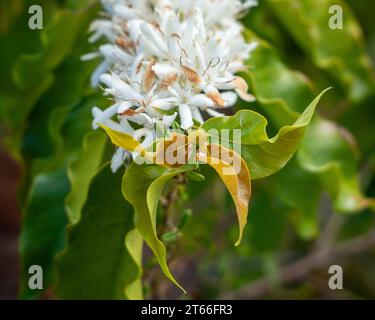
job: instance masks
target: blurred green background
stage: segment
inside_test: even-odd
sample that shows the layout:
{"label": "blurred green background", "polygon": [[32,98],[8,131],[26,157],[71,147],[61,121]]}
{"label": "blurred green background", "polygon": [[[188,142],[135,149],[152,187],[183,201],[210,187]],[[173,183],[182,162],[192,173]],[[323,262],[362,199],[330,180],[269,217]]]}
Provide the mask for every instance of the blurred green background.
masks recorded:
{"label": "blurred green background", "polygon": [[[373,22],[373,0],[260,0],[259,6],[243,19],[247,37],[259,43],[244,75],[258,100],[252,104],[239,103],[236,109],[248,108],[259,112],[269,119],[269,134],[284,125],[291,124],[322,89],[334,87],[325,97],[299,151],[290,163],[276,175],[253,183],[253,194],[248,223],[242,244],[234,248],[237,226],[233,203],[222,184],[208,167],[201,167],[205,182],[187,176],[187,184],[168,186],[164,196],[177,192],[179,200],[170,209],[168,214],[179,229],[170,231],[165,220],[166,208],[161,207],[159,217],[160,232],[168,248],[170,268],[189,293],[186,297],[164,277],[147,249],[144,253],[143,282],[145,297],[159,299],[175,298],[284,299],[375,299],[375,225],[374,212],[375,182],[375,78],[373,65],[375,57],[375,26]],[[0,127],[1,133],[0,182],[0,298],[46,298],[122,298],[122,279],[118,256],[125,230],[119,227],[130,219],[116,212],[131,212],[131,208],[117,195],[121,175],[97,174],[101,166],[109,160],[114,148],[101,132],[91,131],[91,109],[95,104],[103,108],[109,104],[100,91],[90,87],[89,78],[99,61],[80,62],[81,55],[96,49],[87,43],[89,23],[99,14],[100,4],[94,0],[66,0],[56,1],[0,0]],[[28,265],[41,264],[45,272],[45,289],[37,292],[27,289]],[[40,3],[44,12],[44,30],[28,29],[28,7]],[[329,7],[335,3],[343,7],[344,27],[341,31],[328,29]],[[344,269],[344,290],[330,290],[328,268],[336,263]],[[82,219],[74,224],[68,223],[68,215],[81,212]],[[101,213],[95,216],[92,207],[100,208]],[[116,277],[107,270],[115,270],[121,275]],[[105,186],[106,179],[113,190]]]}

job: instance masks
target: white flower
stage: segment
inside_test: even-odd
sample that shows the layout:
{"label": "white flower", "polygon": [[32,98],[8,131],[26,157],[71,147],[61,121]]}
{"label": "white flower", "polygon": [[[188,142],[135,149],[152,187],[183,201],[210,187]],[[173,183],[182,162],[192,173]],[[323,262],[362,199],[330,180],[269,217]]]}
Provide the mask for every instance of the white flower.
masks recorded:
{"label": "white flower", "polygon": [[[102,0],[106,19],[103,18],[92,23],[90,41],[94,42],[103,37],[108,43],[100,46],[98,51],[84,56],[85,60],[103,56],[103,61],[92,75],[92,84],[96,86],[101,82],[105,86],[104,94],[111,96],[115,103],[110,107],[103,111],[95,107],[93,111],[94,120],[93,127],[97,129],[97,123],[102,123],[115,130],[130,134],[141,142],[144,147],[148,147],[157,136],[144,133],[144,129],[150,129],[159,123],[168,131],[176,122],[184,131],[192,128],[195,123],[203,123],[205,116],[223,116],[222,109],[233,106],[236,102],[238,96],[245,100],[253,100],[245,81],[234,74],[245,68],[244,63],[257,44],[247,44],[242,35],[243,27],[237,20],[244,12],[258,3],[254,0]],[[116,170],[127,154],[119,148],[113,159],[112,169]]]}

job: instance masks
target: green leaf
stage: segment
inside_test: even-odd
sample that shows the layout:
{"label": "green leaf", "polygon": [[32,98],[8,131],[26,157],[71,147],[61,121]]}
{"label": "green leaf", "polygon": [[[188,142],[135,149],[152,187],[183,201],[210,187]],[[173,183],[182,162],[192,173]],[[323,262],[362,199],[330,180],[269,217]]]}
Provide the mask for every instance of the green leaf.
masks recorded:
{"label": "green leaf", "polygon": [[133,206],[135,211],[134,223],[137,229],[154,254],[164,273],[170,280],[185,292],[181,285],[175,280],[168,267],[167,262],[167,255],[165,246],[159,239],[157,234],[156,217],[158,204],[163,187],[170,179],[182,173],[195,169],[195,167],[184,167],[177,169],[166,168],[161,166],[148,164],[140,165],[133,163],[126,171],[123,179],[122,188],[124,196]]}
{"label": "green leaf", "polygon": [[[321,171],[317,170],[316,166],[305,166],[302,161],[298,161],[298,168],[292,168],[304,171],[297,173],[290,172],[291,176],[301,176],[312,177],[315,182],[310,184],[310,191],[315,198],[324,191],[329,191],[336,208],[342,211],[352,211],[356,206],[358,210],[365,205],[371,205],[371,201],[364,198],[359,186],[356,150],[354,140],[348,132],[330,122],[330,129],[328,133],[321,131],[319,136],[314,128],[328,122],[323,116],[317,116],[307,129],[307,133],[301,143],[301,149],[308,148],[307,164],[320,159],[319,167]],[[258,40],[258,45],[248,63],[249,68],[245,75],[255,89],[254,93],[259,103],[259,107],[269,114],[272,124],[279,126],[284,113],[287,119],[293,112],[299,112],[298,101],[306,101],[309,95],[313,94],[309,80],[302,74],[297,74],[282,62],[279,56],[275,53],[275,49],[266,42],[258,39],[249,31],[248,38]],[[280,198],[292,211],[291,215],[294,226],[305,220],[306,227],[299,225],[297,229],[302,237],[311,237],[316,234],[318,227],[316,223],[317,219],[313,217],[313,212],[317,213],[317,207],[312,201],[305,202],[304,210],[294,210],[300,207],[302,199],[291,197],[286,198],[274,191],[274,196]],[[299,184],[291,181],[288,186],[290,194],[298,194],[301,190],[292,190],[299,188]],[[252,65],[261,66],[273,65],[279,66],[274,74],[268,69],[256,68]],[[320,148],[325,145],[330,145],[329,153],[325,157],[322,153],[328,151]],[[264,85],[271,89],[267,90],[257,90]],[[273,99],[279,102],[271,108]],[[273,94],[272,88],[277,88],[277,95]],[[350,168],[346,173],[342,172],[346,166]],[[289,173],[288,166],[284,173],[286,177]],[[294,81],[280,81],[280,79],[291,79]],[[351,137],[352,142],[348,143],[348,137]],[[331,170],[334,163],[335,170]],[[352,199],[347,202],[343,199]],[[346,157],[337,156],[341,154]],[[300,158],[297,151],[298,160]],[[342,152],[344,147],[346,151]]]}
{"label": "green leaf", "polygon": [[[86,37],[86,30],[89,23],[97,12],[97,6],[87,5],[78,10],[74,11],[63,9],[59,10],[53,6],[46,5],[46,10],[48,17],[45,27],[42,31],[35,31],[35,34],[39,36],[40,46],[38,50],[17,51],[24,49],[16,46],[14,54],[16,58],[10,67],[9,74],[11,77],[8,82],[12,82],[12,89],[8,92],[1,92],[1,96],[5,96],[2,102],[2,106],[5,115],[6,123],[10,130],[10,134],[6,141],[12,152],[15,157],[19,158],[18,154],[20,145],[20,141],[26,125],[26,121],[38,101],[54,83],[56,77],[53,73],[56,69],[70,53],[77,43],[84,43],[84,47],[88,47],[82,38],[82,36]],[[27,36],[34,37],[24,22],[22,32]],[[64,93],[64,86],[61,86],[59,92]],[[75,48],[76,53],[80,51]]]}
{"label": "green leaf", "polygon": [[[21,245],[21,277],[26,279],[28,267],[35,262],[32,256],[44,263],[43,270],[48,275],[43,288],[47,289],[53,282],[53,255],[63,249],[65,242],[60,239],[65,234],[66,214],[64,207],[64,200],[69,191],[69,186],[67,174],[67,164],[79,155],[83,137],[86,132],[91,129],[91,117],[90,110],[95,99],[86,98],[82,99],[86,88],[87,81],[93,65],[83,65],[79,58],[81,52],[78,48],[58,67],[59,73],[54,84],[35,107],[32,115],[28,119],[29,126],[23,139],[23,155],[26,161],[27,169],[27,174],[24,180],[21,198],[24,206],[23,211],[24,220],[21,237],[28,234],[33,234],[36,225],[49,231],[49,237],[38,236],[28,241],[34,241],[38,244],[35,248],[33,243]],[[21,281],[21,297],[28,298],[36,297],[40,292],[30,292],[26,281]],[[33,190],[39,187],[40,178],[52,184],[46,194]],[[41,213],[32,209],[39,206],[43,201],[49,201],[57,198],[52,207],[45,207]],[[56,190],[54,178],[67,183],[64,188]],[[84,115],[83,120],[77,110],[81,110]],[[81,36],[85,34],[85,30],[79,30]],[[44,250],[44,246],[50,246],[51,250]],[[61,222],[56,228],[56,220]],[[20,125],[20,134],[24,133]],[[90,103],[89,108],[84,103]],[[43,246],[43,241],[48,242]],[[74,123],[70,126],[66,123]],[[100,145],[96,143],[95,148]],[[47,186],[42,186],[47,190]]]}
{"label": "green leaf", "polygon": [[102,158],[107,139],[105,133],[98,131],[94,131],[87,133],[83,141],[83,148],[81,158],[71,162],[68,168],[68,174],[71,185],[71,190],[65,202],[66,209],[70,222],[74,224],[78,222],[81,215],[81,211],[87,197],[89,185],[92,179],[98,171],[100,165],[102,161]]}
{"label": "green leaf", "polygon": [[[229,117],[212,118],[205,122],[202,127],[206,130],[215,130],[219,133],[218,140],[225,139],[220,135],[221,130],[227,129],[232,130],[237,129],[241,129],[241,146],[234,150],[241,150],[241,155],[245,160],[249,168],[252,179],[258,179],[266,177],[273,174],[283,168],[295,153],[303,138],[306,128],[309,124],[314,114],[315,109],[320,99],[325,92],[324,91],[312,102],[294,124],[281,128],[278,134],[274,137],[270,139],[266,133],[267,121],[264,117],[254,111],[246,110],[239,111],[236,115]],[[239,144],[232,139],[230,143]]]}
{"label": "green leaf", "polygon": [[350,133],[343,128],[332,122],[318,117],[312,124],[307,133],[306,138],[298,153],[298,161],[301,167],[309,172],[316,173],[322,180],[326,189],[331,195],[334,200],[335,209],[340,212],[357,212],[367,207],[371,204],[371,200],[367,199],[362,195],[357,174],[357,168],[358,152],[355,140]]}
{"label": "green leaf", "polygon": [[[374,93],[375,81],[374,72],[369,58],[366,53],[363,34],[359,24],[355,18],[349,6],[343,0],[321,0],[317,6],[316,0],[271,0],[266,3],[278,16],[283,24],[301,47],[317,66],[331,75],[354,102],[362,101],[369,95]],[[329,13],[329,8],[334,5],[340,5],[343,11],[343,29],[330,29],[329,22],[333,15]]]}
{"label": "green leaf", "polygon": [[[65,235],[65,230],[67,219],[67,212],[65,206],[65,200],[69,193],[71,186],[68,179],[68,164],[73,162],[73,178],[74,189],[79,190],[79,194],[69,199],[68,205],[72,205],[71,209],[75,209],[76,219],[78,220],[82,203],[86,200],[88,183],[95,171],[103,160],[103,144],[106,138],[100,133],[90,133],[98,138],[96,143],[92,143],[88,153],[83,152],[82,159],[85,163],[80,162],[81,149],[83,137],[90,129],[90,109],[96,99],[89,98],[76,106],[72,111],[70,107],[57,108],[53,114],[60,115],[69,111],[68,116],[64,115],[58,122],[53,121],[54,117],[51,118],[51,124],[54,150],[50,156],[35,160],[29,170],[30,178],[30,185],[26,185],[25,207],[23,209],[23,223],[21,235],[32,233],[36,225],[47,230],[50,238],[38,236],[34,239],[30,238],[30,243],[26,243],[21,251],[21,276],[26,278],[28,268],[33,261],[31,256],[48,261],[44,266],[44,272],[51,275],[45,283],[45,290],[53,283],[53,265],[51,256],[62,250],[65,243],[60,240],[61,234]],[[35,192],[38,188],[40,179],[49,183],[49,189],[46,184],[47,193]],[[52,206],[48,206],[41,211],[32,209],[41,203],[51,201],[57,199]],[[21,282],[21,292],[28,292],[27,282]],[[59,185],[63,180],[65,184],[64,188],[55,189],[54,184]],[[43,246],[50,246],[54,247],[54,252],[45,251]],[[32,292],[31,296],[20,294],[26,298],[35,297],[39,292]],[[59,228],[55,227],[56,221],[65,221],[59,224]],[[83,179],[79,181],[74,180],[76,176]],[[56,244],[50,243],[55,236]],[[33,246],[33,241],[39,245]],[[75,166],[75,161],[79,161]],[[58,183],[54,180],[58,178]]]}
{"label": "green leaf", "polygon": [[181,218],[179,222],[178,227],[179,230],[183,230],[184,228],[190,220],[192,216],[192,211],[191,209],[187,209],[185,210],[184,210],[181,216]]}
{"label": "green leaf", "polygon": [[288,163],[286,167],[268,180],[269,188],[268,192],[270,197],[276,197],[281,200],[285,207],[284,211],[286,211],[291,222],[302,239],[313,239],[318,235],[319,231],[318,219],[317,214],[321,197],[324,190],[324,186],[317,175],[302,168],[295,157]]}
{"label": "green leaf", "polygon": [[291,69],[283,63],[279,55],[271,45],[258,37],[250,30],[246,30],[245,35],[248,41],[253,41],[257,42],[257,47],[252,53],[250,58],[247,62],[248,69],[242,75],[248,82],[254,95],[264,111],[275,126],[280,127],[288,125],[298,119],[299,115],[303,112],[305,108],[313,100],[315,96],[312,90],[312,84],[307,77],[300,72]]}
{"label": "green leaf", "polygon": [[[226,149],[223,145],[218,144],[210,144],[207,148],[208,153],[206,157],[200,154],[196,155],[197,159],[203,163],[207,163],[214,168],[228,189],[235,203],[239,224],[239,238],[236,245],[240,243],[245,225],[247,221],[248,206],[251,193],[250,177],[249,170],[245,161],[235,151]],[[159,163],[155,161],[159,158],[164,166],[173,168],[177,166],[164,161],[168,158],[168,154],[172,155],[174,151],[183,148],[188,151],[188,145],[195,145],[201,141],[207,141],[207,134],[201,130],[191,132],[188,136],[174,133],[170,138],[160,141],[157,145],[156,154],[149,152],[142,147],[139,142],[129,135],[115,131],[103,125],[100,125],[108,134],[115,145],[130,151],[137,151],[146,158],[153,161],[152,163]],[[234,166],[238,164],[240,167],[239,173]],[[174,148],[168,150],[168,145]],[[184,160],[187,161],[186,157]]]}
{"label": "green leaf", "polygon": [[205,176],[197,172],[189,172],[187,175],[188,178],[196,182],[202,182],[206,180]]}
{"label": "green leaf", "polygon": [[65,244],[65,226],[67,221],[64,209],[61,205],[69,189],[69,184],[66,177],[66,166],[63,165],[56,170],[43,174],[38,175],[33,181],[23,217],[23,223],[22,232],[20,238],[21,272],[20,298],[25,299],[34,298],[40,294],[42,290],[31,290],[28,285],[28,280],[30,276],[28,272],[29,267],[33,265],[38,265],[42,267],[44,279],[44,288],[48,288],[52,282],[54,277],[52,266],[55,254],[61,250]]}
{"label": "green leaf", "polygon": [[85,203],[80,222],[69,230],[69,240],[67,248],[58,258],[58,269],[59,279],[57,287],[58,296],[63,299],[142,299],[142,287],[140,281],[141,271],[140,264],[142,248],[142,239],[134,229],[132,206],[122,198],[121,185],[122,176],[121,172],[115,175],[110,171],[110,166],[106,165],[93,180],[89,189],[89,194]]}

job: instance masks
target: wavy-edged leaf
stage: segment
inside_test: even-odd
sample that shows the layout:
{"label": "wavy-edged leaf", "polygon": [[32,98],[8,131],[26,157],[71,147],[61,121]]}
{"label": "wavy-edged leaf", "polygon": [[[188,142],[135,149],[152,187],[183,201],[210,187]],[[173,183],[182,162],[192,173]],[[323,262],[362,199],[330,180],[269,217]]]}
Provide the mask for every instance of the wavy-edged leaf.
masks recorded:
{"label": "wavy-edged leaf", "polygon": [[[234,150],[241,150],[241,155],[245,160],[250,170],[252,179],[258,179],[266,177],[273,174],[283,168],[295,153],[303,138],[307,127],[312,119],[317,105],[320,99],[325,92],[324,91],[310,104],[302,115],[297,120],[293,125],[282,127],[277,135],[270,139],[266,133],[267,121],[264,117],[257,113],[249,110],[243,110],[230,117],[212,118],[205,122],[202,127],[207,131],[216,129],[220,136],[218,137],[219,141],[226,138],[221,137],[220,133],[222,129],[227,129],[232,130],[237,129],[241,129],[241,146]],[[230,143],[239,144],[239,141],[231,140]]]}
{"label": "wavy-edged leaf", "polygon": [[69,183],[66,176],[66,165],[62,165],[59,169],[36,176],[31,186],[26,208],[24,209],[23,220],[23,226],[20,238],[21,272],[20,297],[23,299],[29,299],[37,297],[43,290],[31,290],[28,285],[29,276],[28,271],[29,267],[33,265],[40,265],[43,269],[43,282],[44,288],[48,288],[53,281],[54,277],[52,265],[55,254],[61,250],[65,244],[65,228],[67,221],[63,204],[66,196],[69,190]]}
{"label": "wavy-edged leaf", "polygon": [[[299,111],[298,102],[300,98],[303,101],[313,94],[309,80],[302,74],[298,76],[280,60],[273,47],[264,41],[258,41],[258,46],[254,52],[254,61],[249,58],[247,71],[244,75],[252,85],[260,106],[269,116],[274,125],[279,126],[284,113],[286,113],[285,117]],[[316,145],[323,141],[331,146],[330,154],[336,161],[336,174],[332,174],[329,170],[322,170],[324,166],[320,163],[320,172],[313,171],[302,164],[296,164],[301,171],[296,176],[314,177],[315,183],[310,184],[312,194],[317,195],[330,188],[332,199],[337,208],[349,210],[342,207],[343,203],[339,199],[339,190],[345,190],[348,197],[357,200],[358,209],[366,202],[358,184],[356,153],[344,137],[349,134],[342,135],[343,130],[331,123],[331,134],[324,135],[323,133],[315,137],[309,133],[315,126],[328,121],[321,116],[316,116],[314,121],[309,127],[301,145],[302,150],[306,144],[309,151],[309,161],[316,161],[312,159],[322,159],[322,150]],[[305,207],[303,212],[299,210],[295,211],[300,205],[300,199],[291,197],[286,198],[275,191],[275,196],[279,198],[294,211],[292,221],[299,225],[297,229],[302,237],[313,237],[318,229],[316,216],[312,217],[314,211],[316,215],[316,205],[312,203],[309,208]],[[347,158],[333,156],[342,145],[349,149],[344,154],[351,155]],[[255,65],[265,66],[271,65],[279,66],[274,74],[270,71],[264,73],[262,68],[256,68]],[[288,187],[290,194],[299,194],[299,184],[291,182]],[[271,90],[257,90],[265,83],[268,88],[279,88],[276,97]],[[296,167],[291,172],[288,165],[280,176],[296,175],[293,171]],[[338,173],[350,163],[351,170],[346,173]],[[328,155],[327,160],[325,169],[329,169],[332,163]],[[248,32],[249,39],[254,39],[254,34]],[[280,102],[271,107],[274,99]],[[293,81],[280,81],[280,79],[293,79]],[[336,191],[329,186],[336,186]],[[306,223],[306,228],[299,224]],[[300,97],[298,100],[290,97]],[[306,218],[300,215],[307,214]],[[321,183],[316,180],[326,181]],[[351,183],[345,182],[350,179]],[[338,154],[343,153],[338,150]]]}
{"label": "wavy-edged leaf", "polygon": [[272,123],[279,127],[288,125],[297,120],[299,116],[315,97],[312,91],[312,84],[308,78],[300,72],[289,68],[280,58],[279,54],[275,50],[269,43],[261,39],[248,29],[245,34],[247,40],[256,42],[257,46],[252,53],[250,58],[247,62],[247,70],[241,74],[246,79],[250,86],[252,91],[256,97],[258,102]]}
{"label": "wavy-edged leaf", "polygon": [[[59,10],[52,5],[46,4],[46,12],[49,13],[46,25],[42,31],[34,33],[39,35],[40,47],[38,51],[34,50],[30,54],[27,50],[26,53],[15,51],[16,58],[9,70],[13,91],[0,93],[4,97],[2,104],[7,122],[10,131],[6,141],[15,157],[19,158],[18,154],[19,143],[25,128],[27,118],[39,100],[53,84],[56,76],[53,73],[69,54],[75,45],[85,33],[88,24],[97,11],[97,7],[90,4],[75,11],[64,9]],[[24,24],[26,34],[31,34],[26,24]]]}
{"label": "wavy-edged leaf", "polygon": [[322,180],[327,190],[334,200],[335,209],[340,212],[357,212],[367,207],[371,204],[371,200],[365,198],[360,190],[359,180],[357,174],[357,161],[358,153],[356,143],[352,135],[343,128],[330,121],[319,118],[313,122],[306,135],[306,140],[302,145],[298,153],[298,161],[301,167],[307,171],[318,174]]}
{"label": "wavy-edged leaf", "polygon": [[82,209],[87,197],[89,185],[92,179],[98,171],[101,163],[107,139],[105,134],[99,131],[93,131],[88,133],[87,133],[83,140],[82,154],[80,158],[71,162],[68,167],[68,174],[71,185],[71,190],[65,201],[65,206],[70,222],[74,224],[78,222],[80,218]]}
{"label": "wavy-edged leaf", "polygon": [[[207,146],[207,155],[197,153],[196,160],[206,163],[213,167],[217,172],[229,191],[235,203],[239,224],[239,238],[236,245],[240,243],[245,225],[247,221],[248,207],[251,193],[250,176],[249,170],[245,161],[235,152],[220,145],[211,144]],[[172,159],[172,155],[178,150],[183,148],[187,151],[190,144],[194,145],[200,142],[207,141],[207,135],[204,131],[200,130],[193,132],[187,136],[174,133],[168,138],[160,141],[157,146],[156,153],[149,152],[142,147],[139,142],[129,135],[115,131],[105,126],[100,125],[108,134],[115,145],[130,151],[136,151],[147,158],[158,164],[167,168],[175,168],[182,167],[185,163],[170,164],[167,159]],[[187,164],[189,159],[188,152],[182,151],[182,160]],[[238,164],[239,168],[234,167]]]}
{"label": "wavy-edged leaf", "polygon": [[134,230],[133,213],[131,205],[122,198],[121,187],[122,174],[118,172],[115,176],[110,170],[110,166],[106,165],[96,176],[90,185],[89,194],[85,203],[79,223],[70,229],[68,245],[65,251],[58,257],[58,269],[59,279],[57,289],[58,296],[63,299],[142,299],[142,287],[140,281],[141,272],[140,263],[142,248],[142,237]]}
{"label": "wavy-edged leaf", "polygon": [[[60,9],[51,1],[43,5],[45,24],[45,30],[30,32],[26,24],[17,23],[16,32],[22,34],[23,28],[27,29],[26,36],[18,39],[22,42],[22,46],[11,46],[13,59],[9,67],[12,85],[6,93],[5,105],[1,104],[8,112],[8,125],[12,130],[11,135],[13,155],[17,156],[19,149],[18,139],[22,136],[23,153],[27,169],[21,192],[23,211],[23,222],[21,239],[28,239],[21,243],[21,279],[27,279],[29,266],[41,262],[45,275],[44,290],[48,289],[54,281],[54,268],[53,259],[55,254],[63,249],[65,242],[66,211],[63,204],[70,188],[67,175],[67,166],[70,161],[75,159],[81,147],[83,136],[91,128],[90,109],[84,105],[88,98],[82,98],[86,90],[86,85],[94,65],[80,62],[80,55],[87,50],[86,33],[87,26],[98,8],[86,2],[80,4],[80,9],[76,11]],[[30,290],[26,281],[21,281],[20,298],[35,298],[42,292]],[[84,110],[84,119],[80,118],[78,110]],[[38,228],[45,231],[48,236],[41,232],[34,233]],[[37,210],[43,203],[47,203],[41,210]],[[43,188],[47,191],[45,193],[37,191]],[[25,133],[25,123],[26,119],[28,127]],[[65,125],[71,121],[73,126]],[[64,38],[69,41],[64,44]],[[48,86],[43,85],[47,80]],[[34,237],[28,238],[29,233]],[[37,73],[32,71],[38,68]],[[53,70],[57,73],[52,76]],[[51,201],[54,205],[48,206]],[[38,74],[41,78],[35,78]],[[75,50],[71,52],[74,45]]]}
{"label": "wavy-edged leaf", "polygon": [[[68,162],[75,159],[80,152],[83,137],[87,131],[91,130],[90,110],[94,99],[87,98],[80,101],[85,89],[84,83],[88,79],[87,66],[77,69],[75,63],[67,62],[64,71],[56,83],[56,87],[70,76],[75,75],[74,81],[70,81],[72,86],[77,85],[67,94],[63,95],[53,94],[57,88],[53,86],[49,94],[44,97],[39,110],[42,116],[35,115],[36,122],[30,121],[31,125],[24,139],[24,155],[27,160],[28,168],[28,174],[23,184],[23,194],[24,201],[22,234],[32,233],[32,229],[37,224],[49,231],[49,239],[41,234],[36,234],[34,239],[30,239],[31,243],[24,243],[21,252],[21,277],[28,277],[27,271],[30,265],[35,264],[31,255],[42,257],[47,263],[43,266],[46,273],[51,275],[44,284],[47,289],[53,281],[53,255],[63,249],[65,242],[61,241],[61,235],[65,235],[66,214],[64,207],[64,199],[68,194],[70,188],[69,183],[64,190],[55,190],[54,185],[57,172],[61,181],[68,181],[67,168]],[[45,194],[33,191],[41,176],[48,180],[51,185],[49,192]],[[49,197],[56,197],[60,200],[55,202],[53,207],[46,207],[43,212],[34,212],[30,209],[45,201],[49,202]],[[21,297],[30,298],[36,296],[39,292],[29,290],[26,282],[21,282]],[[44,250],[43,241],[47,241],[46,246],[53,246],[55,252]],[[60,229],[53,227],[59,219],[65,222],[58,225]],[[33,215],[32,219],[39,222],[32,223],[28,215]],[[59,218],[53,216],[53,212],[59,212]],[[79,117],[80,112],[84,113],[84,120]],[[42,110],[52,109],[44,114]],[[33,242],[38,244],[35,248]],[[77,57],[72,57],[73,62]],[[55,191],[61,193],[55,195]],[[60,173],[62,169],[66,170]],[[52,243],[55,238],[55,244]]]}
{"label": "wavy-edged leaf", "polygon": [[[366,53],[362,31],[349,6],[342,0],[303,0],[298,1],[292,0],[271,0],[266,3],[276,13],[280,20],[298,43],[311,58],[318,67],[328,72],[342,87],[348,95],[354,102],[361,101],[369,95],[374,93],[375,82],[374,71],[369,58]],[[333,14],[329,12],[330,7],[335,5],[341,7],[343,15],[343,29],[330,29],[329,22]]]}
{"label": "wavy-edged leaf", "polygon": [[169,180],[178,175],[187,171],[194,169],[194,167],[184,167],[177,169],[172,169],[150,164],[138,165],[134,162],[126,171],[123,180],[122,188],[125,199],[133,205],[135,212],[134,223],[138,231],[151,249],[167,278],[184,291],[180,284],[175,280],[168,267],[167,262],[167,255],[165,246],[159,239],[157,234],[156,217],[158,204],[163,187]]}

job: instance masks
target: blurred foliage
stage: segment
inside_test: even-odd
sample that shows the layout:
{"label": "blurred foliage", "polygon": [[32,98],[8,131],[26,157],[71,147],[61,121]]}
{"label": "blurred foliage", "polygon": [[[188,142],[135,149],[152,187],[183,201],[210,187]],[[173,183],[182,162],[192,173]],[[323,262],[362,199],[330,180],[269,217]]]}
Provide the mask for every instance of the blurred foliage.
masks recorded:
{"label": "blurred foliage", "polygon": [[[137,247],[142,246],[142,239],[134,230],[132,206],[123,200],[121,189],[122,172],[114,176],[108,165],[101,169],[92,182],[86,204],[82,211],[82,216],[79,223],[70,230],[69,241],[66,251],[62,253],[58,260],[59,279],[57,288],[59,297],[71,299],[84,299],[88,297],[95,299],[121,299],[128,298],[139,299],[143,296],[140,282],[133,284],[139,278],[140,270],[128,249],[127,245],[132,242]],[[132,285],[136,286],[129,294],[128,287]],[[114,254],[108,255],[108,251]],[[113,186],[108,189],[108,185]]]}
{"label": "blurred foliage", "polygon": [[[218,298],[263,276],[274,288],[269,297],[307,298],[327,294],[318,290],[312,281],[291,290],[279,288],[280,265],[308,254],[333,213],[342,223],[336,238],[343,240],[362,235],[374,228],[375,164],[375,136],[373,127],[375,95],[374,69],[370,59],[375,60],[375,31],[370,0],[261,0],[259,6],[243,19],[248,40],[257,40],[258,46],[243,73],[258,101],[250,105],[240,102],[236,108],[257,111],[268,120],[268,126],[257,124],[266,140],[296,121],[318,93],[329,86],[333,88],[326,94],[303,139],[299,131],[300,147],[296,155],[281,171],[266,179],[254,182],[249,221],[240,247],[233,247],[238,231],[230,197],[209,167],[201,166],[198,171],[205,179],[193,174],[186,174],[187,185],[179,190],[180,202],[173,207],[172,226],[165,228],[163,221],[168,211],[160,200],[157,230],[148,230],[150,237],[160,234],[168,235],[155,240],[159,261],[169,259],[172,272],[177,274],[189,257],[193,257],[195,266],[186,277],[176,277],[193,298]],[[80,62],[81,55],[94,50],[87,42],[88,25],[100,11],[96,0],[58,1],[0,0],[0,49],[3,54],[0,63],[0,108],[2,141],[23,168],[24,174],[19,199],[23,214],[23,226],[20,241],[21,266],[20,298],[35,298],[51,287],[59,298],[89,298],[120,299],[141,297],[141,240],[134,228],[132,206],[121,196],[121,174],[112,175],[104,164],[108,162],[113,151],[103,132],[92,132],[90,109],[95,105],[106,106],[109,102],[89,86],[89,77],[98,62]],[[374,279],[371,270],[375,260],[374,252],[349,262],[346,287],[348,297],[375,297]],[[149,175],[140,175],[139,171],[129,169],[126,174],[140,190],[125,190],[127,200],[136,206],[145,206],[148,185],[164,173],[148,168]],[[155,266],[156,262],[146,250],[144,256],[143,285],[146,297],[165,297],[159,279],[163,279]],[[28,267],[34,264],[42,265],[45,277],[45,289],[37,293],[28,289]],[[31,4],[42,4],[44,12],[44,30],[32,31],[27,28],[28,8]],[[344,30],[330,30],[328,7],[333,4],[343,5],[344,13]],[[181,213],[192,209],[192,217],[180,225]],[[249,141],[249,164],[254,160],[254,141]],[[224,121],[236,122],[236,116],[227,120],[215,119],[207,124],[217,126]],[[163,200],[162,185],[155,185],[155,198]],[[294,146],[278,166],[283,167],[295,150]],[[171,179],[165,190],[173,189],[175,179]],[[143,198],[132,199],[139,192]]]}

